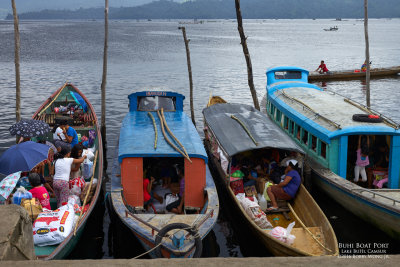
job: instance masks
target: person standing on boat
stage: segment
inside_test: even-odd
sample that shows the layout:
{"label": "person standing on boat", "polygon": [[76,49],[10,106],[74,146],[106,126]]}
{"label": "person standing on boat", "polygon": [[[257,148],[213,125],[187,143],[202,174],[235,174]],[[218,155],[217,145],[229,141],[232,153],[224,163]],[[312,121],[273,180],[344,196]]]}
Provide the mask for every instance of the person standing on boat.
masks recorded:
{"label": "person standing on boat", "polygon": [[266,210],[271,211],[278,209],[277,199],[285,200],[289,200],[294,198],[296,194],[301,183],[301,179],[300,175],[298,171],[298,162],[293,159],[287,162],[287,166],[285,170],[285,177],[283,181],[278,184],[268,187],[267,193],[271,201],[272,206]]}
{"label": "person standing on boat", "polygon": [[55,161],[54,166],[55,171],[53,183],[53,188],[56,196],[57,202],[57,207],[61,206],[68,201],[69,191],[69,181],[71,170],[72,164],[76,164],[81,163],[86,159],[86,155],[78,159],[70,158],[71,152],[71,148],[63,147],[59,153],[54,156]]}
{"label": "person standing on boat", "polygon": [[315,71],[319,72],[321,74],[329,72],[329,71],[326,66],[326,65],[323,60],[321,60],[321,64],[319,66]]}
{"label": "person standing on boat", "polygon": [[366,144],[361,142],[361,136],[360,134],[358,141],[358,147],[356,151],[357,155],[357,158],[354,170],[355,176],[354,181],[356,184],[359,180],[360,173],[362,178],[362,182],[367,182],[367,175],[365,169],[365,167],[369,165],[369,160],[368,156],[369,150],[369,138],[367,135],[367,142]]}

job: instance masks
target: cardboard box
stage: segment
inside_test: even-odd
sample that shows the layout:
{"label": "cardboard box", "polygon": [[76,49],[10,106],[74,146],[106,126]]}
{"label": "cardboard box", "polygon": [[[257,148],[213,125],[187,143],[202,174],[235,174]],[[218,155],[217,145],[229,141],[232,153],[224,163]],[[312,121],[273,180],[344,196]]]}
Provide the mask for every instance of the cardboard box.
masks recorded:
{"label": "cardboard box", "polygon": [[22,199],[21,202],[21,206],[28,212],[29,216],[33,222],[43,210],[41,205],[37,199],[35,198],[31,198],[33,199]]}

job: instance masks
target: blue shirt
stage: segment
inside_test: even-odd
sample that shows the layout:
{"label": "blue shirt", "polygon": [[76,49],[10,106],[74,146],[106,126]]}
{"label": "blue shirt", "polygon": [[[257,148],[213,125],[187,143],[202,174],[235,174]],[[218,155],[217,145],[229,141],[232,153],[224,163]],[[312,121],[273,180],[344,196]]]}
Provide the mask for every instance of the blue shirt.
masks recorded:
{"label": "blue shirt", "polygon": [[301,182],[301,179],[299,173],[295,170],[291,170],[284,176],[287,176],[292,177],[292,178],[289,183],[285,186],[283,188],[284,191],[293,198],[295,197],[295,195],[297,192]]}
{"label": "blue shirt", "polygon": [[72,136],[72,140],[70,144],[71,146],[72,147],[77,144],[78,144],[78,136],[76,130],[71,127],[69,127],[67,131],[67,135],[70,136]]}

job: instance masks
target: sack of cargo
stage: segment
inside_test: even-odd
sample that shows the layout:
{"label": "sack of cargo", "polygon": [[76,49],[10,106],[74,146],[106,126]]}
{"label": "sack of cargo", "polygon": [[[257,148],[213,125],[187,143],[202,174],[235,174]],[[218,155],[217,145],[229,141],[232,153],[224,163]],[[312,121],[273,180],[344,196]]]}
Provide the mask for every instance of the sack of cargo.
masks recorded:
{"label": "sack of cargo", "polygon": [[258,226],[262,229],[268,229],[273,228],[271,224],[268,220],[266,214],[263,212],[258,204],[252,201],[247,198],[241,198],[239,201],[246,213],[254,222]]}
{"label": "sack of cargo", "polygon": [[35,221],[33,225],[33,232],[34,244],[38,246],[42,246],[55,245],[61,243],[72,231],[74,224],[75,213],[72,205],[67,204],[54,211],[47,211],[40,213],[38,217]]}

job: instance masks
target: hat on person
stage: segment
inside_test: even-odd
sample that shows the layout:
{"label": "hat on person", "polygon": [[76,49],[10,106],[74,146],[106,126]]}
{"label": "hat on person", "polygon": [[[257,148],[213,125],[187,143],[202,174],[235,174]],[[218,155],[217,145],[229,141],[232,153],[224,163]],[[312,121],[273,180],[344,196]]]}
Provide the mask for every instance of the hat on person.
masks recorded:
{"label": "hat on person", "polygon": [[288,167],[291,162],[294,167],[298,162],[298,161],[294,159],[290,159],[292,160],[287,161],[287,165]]}

